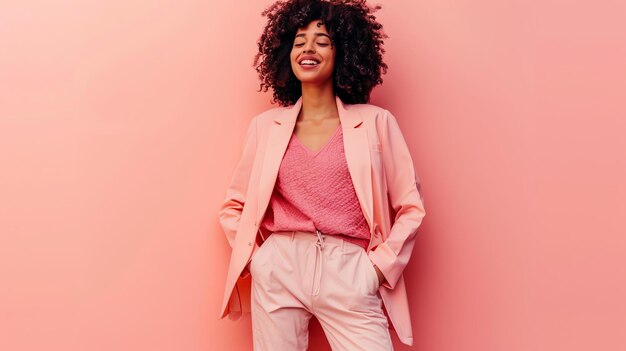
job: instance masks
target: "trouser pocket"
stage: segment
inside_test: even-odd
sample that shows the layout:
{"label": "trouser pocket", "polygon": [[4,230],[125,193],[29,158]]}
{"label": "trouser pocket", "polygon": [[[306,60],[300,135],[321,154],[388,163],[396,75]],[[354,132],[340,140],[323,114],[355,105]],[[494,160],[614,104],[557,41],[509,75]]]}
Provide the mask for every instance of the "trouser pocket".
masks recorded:
{"label": "trouser pocket", "polygon": [[269,250],[270,252],[273,245],[272,243],[274,236],[270,235],[253,254],[250,260],[249,265],[249,270],[251,275],[254,275],[256,271],[256,267],[264,258],[264,257]]}

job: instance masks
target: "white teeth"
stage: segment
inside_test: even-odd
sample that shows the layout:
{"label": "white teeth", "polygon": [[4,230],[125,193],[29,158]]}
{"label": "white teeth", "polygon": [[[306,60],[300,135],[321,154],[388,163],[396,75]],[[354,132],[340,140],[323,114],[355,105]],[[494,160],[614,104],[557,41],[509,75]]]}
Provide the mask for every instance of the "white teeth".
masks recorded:
{"label": "white teeth", "polygon": [[306,59],[306,60],[301,61],[300,65],[315,65],[319,63],[313,60]]}

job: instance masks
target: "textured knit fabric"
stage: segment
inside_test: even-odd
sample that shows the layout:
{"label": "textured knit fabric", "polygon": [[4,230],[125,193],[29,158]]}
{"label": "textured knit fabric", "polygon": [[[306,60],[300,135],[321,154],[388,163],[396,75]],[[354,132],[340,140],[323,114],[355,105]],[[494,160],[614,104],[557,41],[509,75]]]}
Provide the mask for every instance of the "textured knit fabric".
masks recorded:
{"label": "textured knit fabric", "polygon": [[369,228],[359,203],[348,169],[343,144],[343,132],[340,125],[331,138],[319,151],[314,152],[303,144],[293,133],[282,160],[268,208],[261,226],[269,232],[297,230],[311,232],[319,230],[324,234],[332,234],[337,235],[366,249],[370,238]]}

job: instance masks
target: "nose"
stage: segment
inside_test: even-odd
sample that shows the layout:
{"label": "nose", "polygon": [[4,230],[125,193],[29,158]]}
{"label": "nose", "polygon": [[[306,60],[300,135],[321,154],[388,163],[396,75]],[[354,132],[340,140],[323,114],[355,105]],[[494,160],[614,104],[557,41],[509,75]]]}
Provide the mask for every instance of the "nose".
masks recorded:
{"label": "nose", "polygon": [[303,46],[303,53],[310,53],[314,52],[314,43],[312,41],[305,43]]}

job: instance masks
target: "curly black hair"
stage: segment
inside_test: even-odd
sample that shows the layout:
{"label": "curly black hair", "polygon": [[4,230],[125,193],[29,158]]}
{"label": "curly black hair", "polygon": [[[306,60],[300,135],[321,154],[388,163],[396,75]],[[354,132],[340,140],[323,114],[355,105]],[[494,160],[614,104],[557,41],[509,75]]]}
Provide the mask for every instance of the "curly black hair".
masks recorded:
{"label": "curly black hair", "polygon": [[333,78],[334,93],[346,104],[368,103],[372,89],[383,82],[381,75],[387,72],[387,66],[383,61],[383,39],[389,38],[382,30],[382,25],[377,22],[373,12],[380,9],[380,5],[369,7],[364,0],[279,0],[263,11],[261,16],[268,16],[268,21],[263,32],[257,43],[259,50],[254,59],[254,66],[261,81],[259,92],[273,88],[273,103],[278,102],[282,106],[294,104],[302,94],[301,83],[292,70],[290,60],[290,53],[297,30],[314,20],[319,20],[324,23],[336,50]]}

